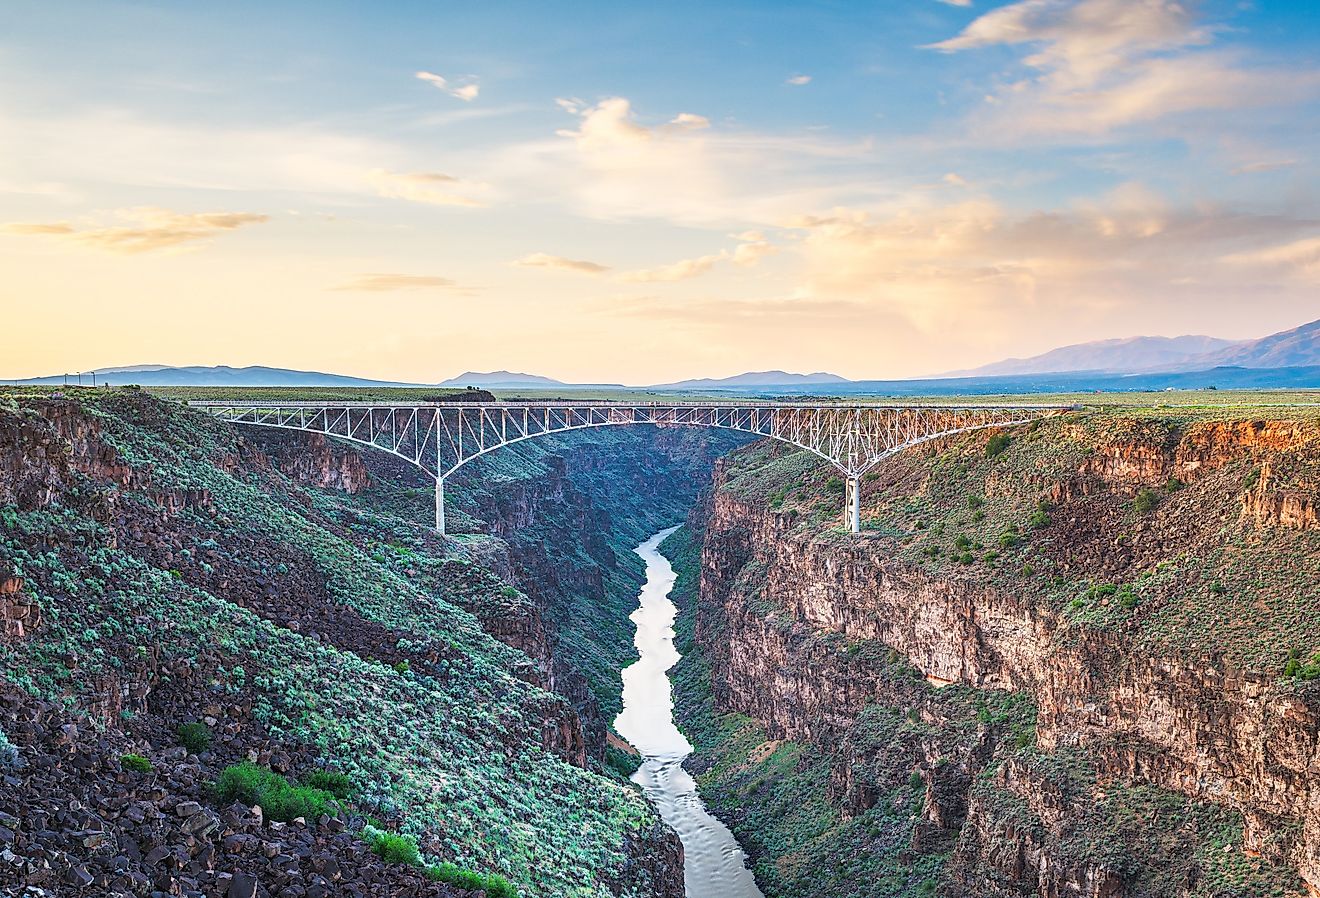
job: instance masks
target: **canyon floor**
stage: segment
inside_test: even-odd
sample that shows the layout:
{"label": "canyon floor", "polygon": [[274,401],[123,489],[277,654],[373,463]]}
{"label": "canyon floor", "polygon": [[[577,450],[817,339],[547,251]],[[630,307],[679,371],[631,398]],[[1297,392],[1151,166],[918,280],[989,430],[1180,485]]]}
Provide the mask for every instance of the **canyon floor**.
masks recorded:
{"label": "canyon floor", "polygon": [[428,482],[394,460],[306,435],[240,431],[165,399],[128,389],[0,392],[0,894],[357,897],[369,895],[682,896],[682,848],[629,778],[637,764],[607,727],[619,710],[620,671],[635,659],[630,623],[643,570],[631,548],[661,528],[688,521],[660,547],[677,570],[677,719],[697,751],[688,763],[709,806],[738,836],[765,896],[1295,896],[1320,889],[1320,520],[1317,516],[1320,422],[1312,411],[1223,406],[1198,410],[1105,407],[1002,432],[965,434],[891,458],[864,482],[861,535],[840,528],[841,481],[808,452],[689,428],[622,428],[532,441],[474,462],[450,488],[452,536],[433,534]]}

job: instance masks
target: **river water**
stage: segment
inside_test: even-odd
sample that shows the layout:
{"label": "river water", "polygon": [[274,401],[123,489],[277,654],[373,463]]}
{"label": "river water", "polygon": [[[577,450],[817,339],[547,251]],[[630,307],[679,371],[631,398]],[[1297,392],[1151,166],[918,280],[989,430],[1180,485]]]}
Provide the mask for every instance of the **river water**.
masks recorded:
{"label": "river water", "polygon": [[676,577],[671,565],[658,551],[659,543],[677,528],[660,531],[634,550],[646,564],[646,580],[639,594],[639,608],[630,616],[636,627],[635,645],[641,658],[623,671],[622,711],[615,720],[615,729],[642,753],[643,764],[632,778],[656,806],[662,818],[678,833],[685,851],[685,885],[687,898],[763,898],[745,864],[745,856],[729,829],[708,813],[697,792],[695,783],[681,763],[693,748],[674,724],[672,692],[667,673],[681,658],[674,645],[673,625],[678,610],[669,597]]}

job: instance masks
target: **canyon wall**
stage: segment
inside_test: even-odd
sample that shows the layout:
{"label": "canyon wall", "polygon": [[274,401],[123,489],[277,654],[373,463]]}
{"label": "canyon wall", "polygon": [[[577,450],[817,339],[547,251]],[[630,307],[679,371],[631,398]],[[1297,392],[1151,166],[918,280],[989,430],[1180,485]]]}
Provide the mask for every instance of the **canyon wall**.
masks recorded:
{"label": "canyon wall", "polygon": [[[835,531],[818,497],[822,474],[755,484],[764,456],[724,466],[697,525],[705,530],[695,636],[710,664],[710,685],[717,708],[749,715],[769,738],[835,747],[830,793],[846,817],[876,802],[858,772],[876,759],[851,743],[858,719],[874,706],[897,707],[936,721],[939,686],[1026,694],[1036,705],[1034,746],[1027,752],[1006,744],[982,711],[979,735],[961,741],[929,734],[924,749],[907,758],[927,786],[911,845],[942,829],[957,849],[944,875],[948,894],[998,894],[1004,883],[1023,881],[1031,894],[1150,895],[1105,858],[1060,848],[1066,830],[1097,822],[1078,809],[1090,799],[1053,782],[1050,758],[1081,756],[1095,782],[1156,787],[1241,814],[1241,841],[1222,850],[1296,867],[1308,889],[1320,887],[1320,701],[1305,676],[1283,676],[1288,657],[1303,661],[1320,648],[1313,588],[1317,545],[1311,537],[1319,427],[1314,421],[1161,421],[1108,419],[1077,424],[1062,422],[1018,435],[1004,460],[986,457],[984,436],[964,438],[904,459],[867,484],[868,531],[854,539]],[[882,653],[856,651],[869,643],[893,650],[925,679],[895,677]],[[995,808],[994,795],[1018,799],[1011,815]]]}

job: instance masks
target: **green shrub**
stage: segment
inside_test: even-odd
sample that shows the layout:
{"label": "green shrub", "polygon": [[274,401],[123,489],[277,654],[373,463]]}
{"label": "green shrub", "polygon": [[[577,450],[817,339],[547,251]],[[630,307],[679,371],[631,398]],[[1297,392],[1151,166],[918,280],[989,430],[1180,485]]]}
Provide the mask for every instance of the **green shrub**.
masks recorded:
{"label": "green shrub", "polygon": [[1243,483],[1244,489],[1251,489],[1256,486],[1260,479],[1261,473],[1260,468],[1253,468],[1244,476]]}
{"label": "green shrub", "polygon": [[486,875],[462,868],[448,862],[427,866],[424,870],[426,878],[470,891],[483,891],[488,898],[517,898],[517,891],[504,877],[496,874]]}
{"label": "green shrub", "polygon": [[967,500],[967,505],[969,509],[975,511],[985,504],[985,499],[977,495],[968,495]]}
{"label": "green shrub", "polygon": [[180,745],[186,748],[190,753],[199,754],[206,751],[210,746],[212,739],[212,734],[209,728],[203,722],[192,722],[179,725],[175,731]]}
{"label": "green shrub", "polygon": [[960,552],[967,550],[971,545],[970,539],[964,535],[960,535],[955,538],[954,543],[955,548]]}
{"label": "green shrub", "polygon": [[340,810],[339,799],[331,792],[309,786],[293,786],[283,776],[247,761],[225,768],[213,789],[219,803],[238,801],[248,806],[260,805],[267,819],[285,822],[301,817],[310,821],[323,815],[334,815]]}
{"label": "green shrub", "polygon": [[420,852],[415,838],[409,835],[381,831],[373,829],[364,830],[364,835],[368,840],[371,850],[387,863],[402,864],[412,866],[422,866]]}
{"label": "green shrub", "polygon": [[356,790],[352,781],[346,774],[323,770],[316,770],[302,778],[302,784],[307,787],[320,790],[329,793],[339,799],[348,799]]}
{"label": "green shrub", "polygon": [[1117,599],[1121,607],[1129,610],[1135,607],[1140,600],[1130,585],[1125,585],[1117,592]]}
{"label": "green shrub", "polygon": [[409,660],[405,659],[396,663],[393,667],[394,671],[401,674],[409,672],[410,668],[410,664]]}
{"label": "green shrub", "polygon": [[990,437],[986,444],[985,451],[986,456],[993,458],[1003,453],[1009,446],[1012,440],[1007,433],[996,433]]}
{"label": "green shrub", "polygon": [[1140,514],[1146,514],[1154,510],[1159,503],[1159,497],[1155,492],[1149,489],[1142,489],[1133,500],[1132,506],[1135,511]]}
{"label": "green shrub", "polygon": [[1029,526],[1034,529],[1043,529],[1049,527],[1051,523],[1051,519],[1048,513],[1044,510],[1039,508],[1029,517],[1028,522]]}
{"label": "green shrub", "polygon": [[518,898],[517,892],[505,878],[496,874],[487,875],[484,887],[487,898]]}
{"label": "green shrub", "polygon": [[845,484],[843,480],[836,476],[830,476],[825,483],[825,489],[831,493],[843,493]]}
{"label": "green shrub", "polygon": [[636,771],[640,765],[640,759],[635,755],[629,753],[612,745],[607,745],[605,752],[605,765],[624,779],[630,778]]}
{"label": "green shrub", "polygon": [[121,756],[120,760],[122,768],[127,771],[139,773],[150,773],[153,768],[152,764],[148,758],[135,754],[129,753]]}
{"label": "green shrub", "polygon": [[1179,491],[1184,488],[1186,484],[1178,478],[1171,476],[1165,484],[1165,490],[1170,493]]}

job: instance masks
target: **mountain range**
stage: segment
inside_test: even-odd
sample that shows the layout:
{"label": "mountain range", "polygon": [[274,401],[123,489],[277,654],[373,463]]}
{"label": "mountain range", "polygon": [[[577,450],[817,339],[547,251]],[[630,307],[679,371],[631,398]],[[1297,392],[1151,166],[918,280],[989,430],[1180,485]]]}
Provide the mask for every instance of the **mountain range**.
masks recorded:
{"label": "mountain range", "polygon": [[1320,323],[1320,319],[1292,329],[1257,339],[1236,341],[1197,335],[1174,337],[1145,336],[1089,342],[1062,347],[1025,359],[1011,358],[968,370],[950,372],[944,377],[977,377],[1027,375],[1070,372],[1090,372],[1112,374],[1203,371],[1221,367],[1235,367],[1257,369],[1320,365]]}
{"label": "mountain range", "polygon": [[[722,378],[698,378],[646,387],[655,390],[756,392],[769,395],[791,391],[809,395],[864,392],[897,395],[962,392],[983,393],[1040,392],[1085,390],[1159,389],[1197,385],[1225,388],[1320,387],[1320,324],[1320,320],[1253,340],[1230,340],[1200,335],[1172,337],[1148,336],[1102,340],[1065,346],[1028,358],[1010,358],[972,369],[912,380],[854,381],[826,372],[799,374],[776,370],[745,373]],[[98,383],[135,383],[145,386],[431,386],[270,367],[189,366],[177,367],[150,364],[98,369]],[[466,372],[438,383],[442,387],[478,387],[508,390],[543,389],[623,388],[621,384],[572,384],[539,375],[501,370],[490,372]],[[57,385],[72,380],[68,374],[16,380],[12,383]]]}

